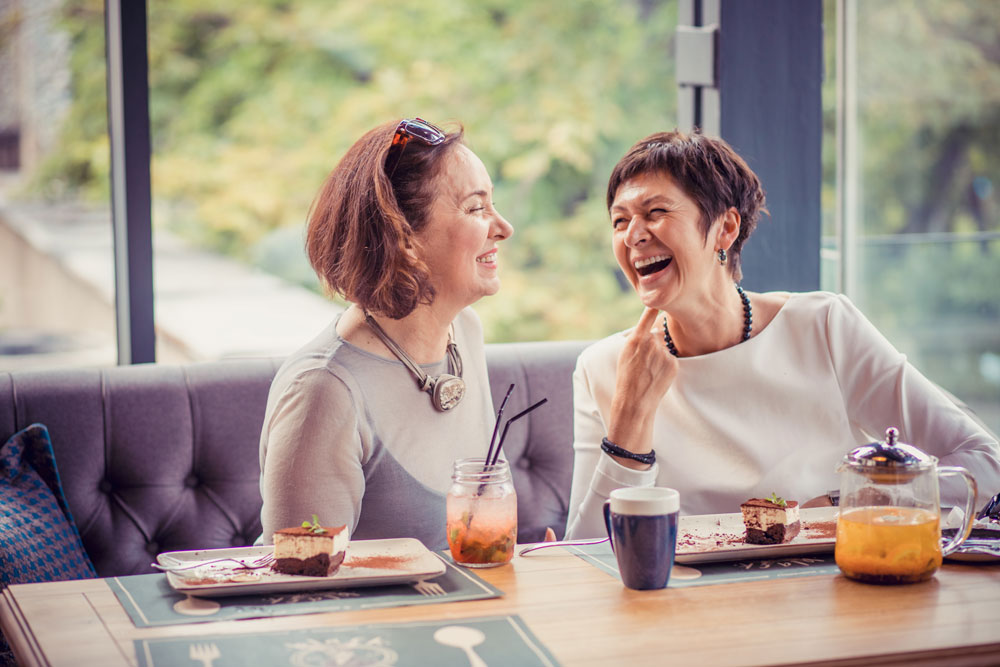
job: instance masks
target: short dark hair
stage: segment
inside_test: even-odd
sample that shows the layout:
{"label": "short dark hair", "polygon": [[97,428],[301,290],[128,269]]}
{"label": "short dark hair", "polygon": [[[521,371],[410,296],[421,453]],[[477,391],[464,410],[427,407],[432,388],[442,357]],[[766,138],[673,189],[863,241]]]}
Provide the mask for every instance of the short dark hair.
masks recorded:
{"label": "short dark hair", "polygon": [[607,193],[607,205],[609,212],[620,187],[625,181],[647,173],[662,173],[668,176],[695,201],[701,212],[701,226],[706,240],[713,222],[731,206],[736,208],[742,218],[739,235],[727,252],[730,258],[729,267],[735,281],[742,279],[741,254],[743,244],[755,229],[761,213],[767,213],[765,193],[758,177],[728,143],[721,139],[705,136],[697,130],[689,134],[675,130],[653,134],[636,143],[615,166],[610,176]]}
{"label": "short dark hair", "polygon": [[370,311],[398,319],[406,316],[422,303],[429,303],[435,298],[428,268],[421,259],[416,234],[424,228],[434,196],[435,179],[441,171],[447,155],[463,142],[463,128],[447,133],[445,141],[433,147],[414,139],[406,143],[394,164],[391,178],[385,173],[385,162],[399,120],[375,127],[354,143],[326,179],[310,210],[307,232],[306,249],[310,263],[326,289]]}

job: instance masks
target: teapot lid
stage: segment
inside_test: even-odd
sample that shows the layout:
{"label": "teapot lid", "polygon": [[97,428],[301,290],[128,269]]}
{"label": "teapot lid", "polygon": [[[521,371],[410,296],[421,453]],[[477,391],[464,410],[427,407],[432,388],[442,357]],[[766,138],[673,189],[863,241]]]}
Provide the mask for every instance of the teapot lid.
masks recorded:
{"label": "teapot lid", "polygon": [[927,454],[919,449],[910,445],[898,442],[898,429],[891,427],[886,430],[886,438],[884,442],[874,442],[854,449],[845,456],[844,462],[851,465],[867,468],[918,469],[926,468],[936,463],[936,458]]}

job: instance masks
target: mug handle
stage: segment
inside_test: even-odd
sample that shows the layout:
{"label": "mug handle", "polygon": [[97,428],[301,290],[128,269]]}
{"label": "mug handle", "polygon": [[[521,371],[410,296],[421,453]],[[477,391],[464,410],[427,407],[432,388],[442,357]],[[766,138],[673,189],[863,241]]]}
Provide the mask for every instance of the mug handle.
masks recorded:
{"label": "mug handle", "polygon": [[964,525],[947,544],[942,546],[942,556],[947,556],[959,548],[971,532],[975,517],[974,505],[976,501],[978,491],[976,481],[969,471],[960,467],[945,466],[938,468],[938,477],[957,476],[962,476],[966,482],[969,491],[963,508],[964,514]]}
{"label": "mug handle", "polygon": [[611,521],[610,500],[604,501],[603,509],[603,513],[608,536],[609,541],[613,553],[615,553],[613,535],[613,531]]}

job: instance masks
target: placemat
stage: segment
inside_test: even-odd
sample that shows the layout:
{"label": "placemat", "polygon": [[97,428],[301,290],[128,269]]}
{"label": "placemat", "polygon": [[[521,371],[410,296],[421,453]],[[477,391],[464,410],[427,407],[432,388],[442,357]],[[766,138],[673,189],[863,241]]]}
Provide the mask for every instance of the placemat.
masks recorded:
{"label": "placemat", "polygon": [[[667,588],[676,588],[795,577],[839,574],[840,570],[835,562],[833,554],[815,554],[815,555],[753,560],[702,563],[690,565],[675,564]],[[580,546],[566,546],[568,550],[589,563],[620,579],[617,562],[609,543]]]}
{"label": "placemat", "polygon": [[234,635],[201,635],[194,637],[134,640],[139,667],[197,664],[214,667],[258,665],[421,666],[517,665],[554,667],[558,663],[518,616],[500,616],[440,621],[354,626],[343,628],[318,628],[296,631]]}
{"label": "placemat", "polygon": [[445,574],[427,582],[431,586],[394,585],[318,591],[210,598],[191,597],[176,591],[168,584],[166,574],[133,575],[108,579],[108,584],[137,627],[145,627],[276,616],[439,603],[500,597],[503,593],[467,569],[456,566],[448,559],[443,559],[447,568]]}

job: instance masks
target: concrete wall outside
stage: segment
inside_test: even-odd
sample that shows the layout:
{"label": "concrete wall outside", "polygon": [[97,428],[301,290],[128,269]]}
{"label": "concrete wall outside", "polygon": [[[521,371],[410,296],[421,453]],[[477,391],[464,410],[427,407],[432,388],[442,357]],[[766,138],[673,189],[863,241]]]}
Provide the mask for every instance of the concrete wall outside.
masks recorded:
{"label": "concrete wall outside", "polygon": [[[114,365],[117,361],[114,297],[114,267],[109,214],[76,206],[11,203],[0,197],[0,371],[53,367]],[[183,363],[234,357],[279,356],[292,352],[329,324],[343,308],[312,292],[236,261],[191,246],[163,232],[154,234],[154,306],[157,363]],[[38,345],[38,353],[10,350]]]}

